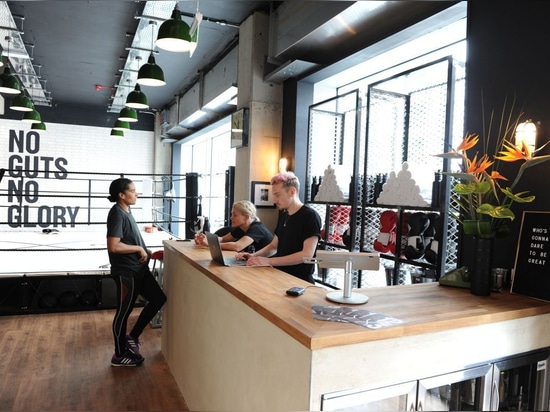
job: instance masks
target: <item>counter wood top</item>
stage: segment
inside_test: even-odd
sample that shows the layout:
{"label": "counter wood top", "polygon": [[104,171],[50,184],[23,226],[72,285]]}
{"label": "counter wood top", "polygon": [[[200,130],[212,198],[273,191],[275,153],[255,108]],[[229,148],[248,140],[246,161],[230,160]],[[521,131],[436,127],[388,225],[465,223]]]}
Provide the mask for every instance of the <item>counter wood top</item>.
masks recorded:
{"label": "counter wood top", "polygon": [[[487,297],[473,296],[468,289],[441,286],[437,283],[429,283],[353,290],[369,296],[369,303],[352,306],[404,320],[403,324],[377,330],[367,329],[357,325],[313,319],[311,309],[312,305],[335,306],[345,306],[326,300],[327,290],[308,283],[271,267],[224,267],[212,262],[207,247],[197,246],[192,242],[165,240],[164,245],[166,251],[180,255],[190,264],[261,315],[310,349],[314,349],[423,334],[510,320],[539,315],[550,314],[550,303],[506,292],[494,293]],[[287,296],[285,291],[292,286],[310,286],[303,295],[296,297]],[[225,252],[229,257],[235,252]]]}

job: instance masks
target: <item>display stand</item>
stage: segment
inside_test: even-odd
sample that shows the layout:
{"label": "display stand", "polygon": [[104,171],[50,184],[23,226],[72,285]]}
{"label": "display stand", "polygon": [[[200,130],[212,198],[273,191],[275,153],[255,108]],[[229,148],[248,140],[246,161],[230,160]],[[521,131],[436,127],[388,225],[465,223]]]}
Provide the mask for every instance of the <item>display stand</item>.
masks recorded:
{"label": "display stand", "polygon": [[341,268],[345,269],[344,286],[343,291],[329,292],[326,296],[327,299],[334,302],[348,304],[362,304],[367,303],[369,299],[366,295],[352,292],[352,270],[379,270],[379,253],[350,252],[340,251],[326,251],[318,250],[316,256],[315,262],[321,268]]}

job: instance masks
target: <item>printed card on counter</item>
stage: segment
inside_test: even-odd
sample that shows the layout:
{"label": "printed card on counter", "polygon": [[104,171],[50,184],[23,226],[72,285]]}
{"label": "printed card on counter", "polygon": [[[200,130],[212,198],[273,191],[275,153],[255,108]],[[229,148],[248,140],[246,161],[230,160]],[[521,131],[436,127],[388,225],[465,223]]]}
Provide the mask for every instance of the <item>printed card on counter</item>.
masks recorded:
{"label": "printed card on counter", "polygon": [[393,317],[363,309],[358,309],[349,307],[333,306],[325,306],[315,305],[311,307],[314,319],[349,323],[353,323],[366,328],[375,330],[390,327],[404,323],[404,321]]}

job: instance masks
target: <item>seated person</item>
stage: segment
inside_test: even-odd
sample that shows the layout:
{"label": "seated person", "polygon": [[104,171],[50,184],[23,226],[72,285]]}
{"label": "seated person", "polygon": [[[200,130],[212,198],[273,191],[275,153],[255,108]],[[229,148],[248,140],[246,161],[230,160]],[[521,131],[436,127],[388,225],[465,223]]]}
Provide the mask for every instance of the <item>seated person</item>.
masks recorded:
{"label": "seated person", "polygon": [[[256,215],[256,208],[251,202],[244,200],[234,203],[232,208],[231,217],[230,216],[232,230],[220,237],[220,243],[223,250],[230,250],[238,252],[247,250],[251,252],[261,249],[270,243],[273,238],[272,234]],[[195,243],[199,245],[208,245],[206,237],[204,233],[199,233],[195,235]]]}

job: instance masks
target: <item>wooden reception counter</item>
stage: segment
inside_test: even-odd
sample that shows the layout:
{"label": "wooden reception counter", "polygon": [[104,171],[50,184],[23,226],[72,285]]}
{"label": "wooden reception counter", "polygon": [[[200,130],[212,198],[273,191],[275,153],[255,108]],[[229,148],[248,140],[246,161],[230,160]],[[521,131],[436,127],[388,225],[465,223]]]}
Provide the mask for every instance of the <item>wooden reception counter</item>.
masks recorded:
{"label": "wooden reception counter", "polygon": [[190,410],[210,411],[321,410],[323,395],[343,391],[368,390],[449,373],[498,359],[550,346],[550,303],[508,293],[494,293],[487,297],[472,296],[467,289],[447,287],[432,283],[354,290],[369,295],[368,304],[353,306],[400,319],[402,324],[374,330],[352,324],[318,320],[312,317],[312,305],[338,306],[324,298],[327,290],[310,286],[302,296],[290,297],[284,292],[292,286],[309,286],[305,282],[270,267],[223,267],[211,262],[208,249],[189,242],[166,240],[164,244],[164,287],[168,300],[163,310],[162,351]]}

